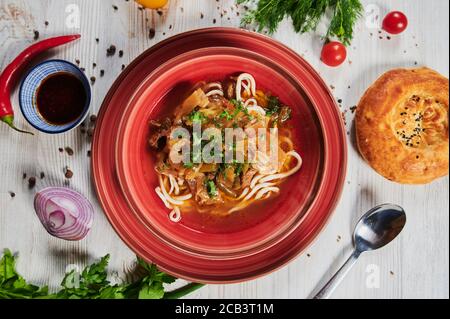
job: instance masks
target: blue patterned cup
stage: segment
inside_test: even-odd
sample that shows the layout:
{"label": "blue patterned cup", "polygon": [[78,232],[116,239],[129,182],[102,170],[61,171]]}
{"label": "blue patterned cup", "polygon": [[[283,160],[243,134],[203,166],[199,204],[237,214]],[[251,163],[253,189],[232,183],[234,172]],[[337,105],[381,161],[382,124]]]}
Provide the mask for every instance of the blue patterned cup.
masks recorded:
{"label": "blue patterned cup", "polygon": [[[88,114],[91,100],[91,90],[89,81],[84,73],[75,65],[69,62],[62,60],[48,60],[37,65],[30,70],[22,82],[19,93],[19,102],[22,113],[27,121],[36,129],[45,133],[52,134],[57,134],[66,132],[76,127],[83,122]],[[79,79],[83,85],[86,95],[86,99],[83,111],[78,118],[69,123],[61,125],[50,123],[44,119],[37,109],[37,92],[42,83],[50,76],[62,72],[69,73]]]}

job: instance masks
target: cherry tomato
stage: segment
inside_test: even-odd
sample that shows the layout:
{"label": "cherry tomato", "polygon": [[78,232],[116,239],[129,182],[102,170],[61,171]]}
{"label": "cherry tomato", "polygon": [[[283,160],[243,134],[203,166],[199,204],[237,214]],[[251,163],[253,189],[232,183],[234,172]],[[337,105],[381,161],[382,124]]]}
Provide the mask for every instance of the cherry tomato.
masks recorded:
{"label": "cherry tomato", "polygon": [[332,41],[324,45],[323,50],[322,48],[321,58],[322,62],[329,66],[334,67],[341,65],[346,59],[347,55],[347,51],[345,46],[341,43],[336,41]]}
{"label": "cherry tomato", "polygon": [[408,20],[405,14],[399,11],[394,11],[392,12],[391,12],[384,18],[382,26],[385,31],[391,34],[397,34],[401,33],[407,28],[408,24]]}
{"label": "cherry tomato", "polygon": [[163,7],[167,4],[168,0],[136,0],[136,2],[137,2],[146,8],[153,9],[158,9]]}

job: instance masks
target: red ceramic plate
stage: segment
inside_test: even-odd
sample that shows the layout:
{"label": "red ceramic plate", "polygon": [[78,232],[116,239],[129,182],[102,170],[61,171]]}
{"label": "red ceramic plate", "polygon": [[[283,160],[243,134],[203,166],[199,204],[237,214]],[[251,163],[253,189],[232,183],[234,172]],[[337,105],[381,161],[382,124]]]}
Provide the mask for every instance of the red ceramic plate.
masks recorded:
{"label": "red ceramic plate", "polygon": [[[316,72],[301,58],[293,51],[265,36],[237,29],[215,28],[194,31],[179,35],[162,42],[147,51],[134,61],[122,74],[113,86],[104,101],[99,116],[93,143],[92,171],[95,185],[100,202],[109,220],[119,235],[133,251],[146,260],[156,263],[163,270],[178,277],[198,282],[209,283],[237,282],[258,277],[281,267],[305,249],[319,233],[329,218],[341,193],[346,169],[346,139],[339,111],[331,94]],[[306,211],[302,215],[301,221],[281,240],[266,246],[262,250],[241,256],[221,256],[222,250],[211,252],[208,247],[195,247],[196,251],[190,251],[180,247],[179,243],[185,243],[185,238],[177,239],[171,244],[158,234],[150,230],[148,216],[143,216],[142,211],[136,212],[130,204],[136,197],[125,196],[116,174],[115,149],[119,125],[123,117],[124,108],[129,105],[141,103],[150,97],[143,84],[158,67],[181,54],[198,49],[214,47],[233,47],[255,52],[287,72],[302,89],[296,92],[301,92],[306,105],[311,106],[320,125],[322,140],[323,162],[318,173],[321,177]],[[153,203],[158,211],[160,205],[158,201]],[[261,77],[260,82],[269,86]],[[147,182],[151,186],[151,177]],[[133,183],[128,183],[125,190]],[[188,235],[187,240],[194,240]],[[314,123],[312,119],[306,123]],[[162,91],[156,94],[164,95]],[[139,135],[143,140],[145,135]]]}
{"label": "red ceramic plate", "polygon": [[[152,233],[165,243],[187,253],[222,259],[236,258],[255,254],[279,242],[291,233],[298,225],[314,200],[322,180],[322,168],[325,160],[321,125],[313,106],[305,96],[301,87],[289,72],[261,55],[242,49],[226,47],[218,47],[191,51],[171,60],[160,67],[147,78],[137,90],[124,113],[119,130],[116,151],[118,177],[131,208]],[[209,219],[207,214],[184,214],[181,222],[177,224],[171,223],[168,218],[168,211],[154,191],[159,184],[154,168],[154,156],[148,147],[149,120],[162,118],[174,106],[178,105],[195,84],[202,80],[213,81],[222,80],[233,74],[248,72],[256,78],[259,89],[276,94],[286,105],[292,105],[293,111],[292,125],[294,142],[304,161],[301,171],[282,185],[282,192],[272,200],[263,202],[258,205],[258,214],[245,218],[246,212],[240,212],[218,219]]]}

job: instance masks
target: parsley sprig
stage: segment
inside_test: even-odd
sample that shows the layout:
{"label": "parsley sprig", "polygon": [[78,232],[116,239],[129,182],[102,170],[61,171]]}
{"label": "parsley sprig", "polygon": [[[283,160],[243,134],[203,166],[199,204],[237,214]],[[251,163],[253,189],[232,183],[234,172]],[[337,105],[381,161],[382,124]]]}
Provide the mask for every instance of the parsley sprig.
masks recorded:
{"label": "parsley sprig", "polygon": [[178,299],[202,287],[204,285],[192,283],[176,290],[169,292],[165,291],[164,284],[170,284],[176,281],[175,278],[158,270],[156,266],[152,264],[148,264],[138,257],[138,264],[143,273],[139,279],[131,283],[119,284],[112,285],[107,279],[107,272],[106,268],[109,261],[109,255],[104,257],[98,262],[88,266],[79,275],[75,270],[67,273],[62,281],[60,290],[56,293],[50,294],[47,287],[39,287],[28,283],[22,276],[18,274],[15,267],[16,259],[9,250],[5,250],[2,258],[0,261],[0,299],[164,299]]}
{"label": "parsley sprig", "polygon": [[363,10],[363,6],[359,0],[237,0],[238,4],[252,3],[256,5],[255,9],[249,10],[242,20],[242,24],[246,25],[255,23],[258,27],[259,32],[267,29],[270,33],[274,33],[278,28],[280,22],[286,17],[291,17],[295,31],[301,33],[315,31],[322,18],[329,12],[332,14],[331,21],[327,32],[325,38],[337,37],[344,45],[349,45],[353,39],[354,27],[357,21],[361,17]]}

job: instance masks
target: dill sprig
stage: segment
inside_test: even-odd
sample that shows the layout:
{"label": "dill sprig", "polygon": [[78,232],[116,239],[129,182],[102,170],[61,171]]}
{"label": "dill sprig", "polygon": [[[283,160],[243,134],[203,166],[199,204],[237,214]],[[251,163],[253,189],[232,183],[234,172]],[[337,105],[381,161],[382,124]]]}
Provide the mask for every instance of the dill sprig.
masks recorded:
{"label": "dill sprig", "polygon": [[332,15],[328,30],[325,36],[327,40],[332,37],[337,37],[344,45],[349,45],[353,39],[354,25],[361,16],[363,11],[363,7],[360,0],[237,0],[237,4],[251,3],[256,4],[255,8],[248,11],[242,19],[242,25],[257,24],[259,32],[267,29],[270,33],[274,33],[278,28],[280,22],[286,17],[291,17],[295,31],[301,33],[315,31],[323,16],[330,12]]}

